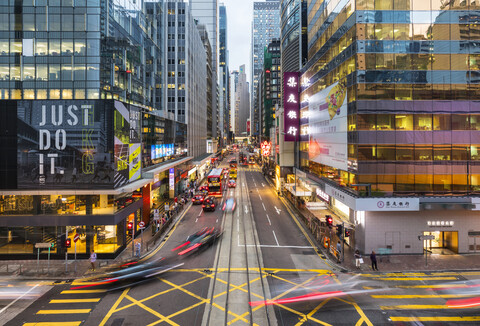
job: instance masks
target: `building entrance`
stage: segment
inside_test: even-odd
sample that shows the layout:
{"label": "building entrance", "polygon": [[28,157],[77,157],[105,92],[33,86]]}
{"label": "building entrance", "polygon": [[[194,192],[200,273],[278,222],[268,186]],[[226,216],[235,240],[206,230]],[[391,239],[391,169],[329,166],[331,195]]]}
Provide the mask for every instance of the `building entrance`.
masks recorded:
{"label": "building entrance", "polygon": [[424,248],[433,254],[440,254],[444,255],[453,254],[458,254],[458,231],[435,231],[431,232],[424,232],[424,235],[433,235],[435,238],[431,240],[424,241]]}

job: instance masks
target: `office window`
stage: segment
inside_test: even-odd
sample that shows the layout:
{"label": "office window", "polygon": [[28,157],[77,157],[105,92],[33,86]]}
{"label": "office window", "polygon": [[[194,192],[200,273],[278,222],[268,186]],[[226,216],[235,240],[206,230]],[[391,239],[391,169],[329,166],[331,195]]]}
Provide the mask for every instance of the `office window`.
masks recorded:
{"label": "office window", "polygon": [[434,145],[433,148],[434,156],[434,160],[438,161],[442,161],[451,160],[451,145]]}
{"label": "office window", "polygon": [[447,114],[435,114],[433,117],[433,130],[451,130],[451,115]]}
{"label": "office window", "polygon": [[48,40],[46,39],[36,39],[35,44],[35,55],[47,55],[48,53]]}
{"label": "office window", "polygon": [[428,161],[432,160],[433,156],[432,147],[430,146],[419,145],[415,145],[415,160],[420,161]]}
{"label": "office window", "polygon": [[413,115],[409,114],[399,114],[395,116],[396,128],[398,130],[406,131],[410,131],[413,130]]}
{"label": "office window", "polygon": [[8,55],[9,53],[9,40],[7,39],[0,39],[0,55]]}
{"label": "office window", "polygon": [[415,114],[414,117],[414,124],[415,130],[424,130],[424,131],[428,130],[432,130],[432,115],[430,114]]}

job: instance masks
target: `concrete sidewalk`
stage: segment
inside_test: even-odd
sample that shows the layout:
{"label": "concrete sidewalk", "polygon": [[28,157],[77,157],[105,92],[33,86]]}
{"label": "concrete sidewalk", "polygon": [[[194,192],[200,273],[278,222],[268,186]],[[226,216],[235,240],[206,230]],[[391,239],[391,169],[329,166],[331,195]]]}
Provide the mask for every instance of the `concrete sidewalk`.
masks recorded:
{"label": "concrete sidewalk", "polygon": [[[0,277],[12,277],[21,279],[64,280],[70,280],[87,276],[91,276],[102,272],[103,268],[107,267],[110,265],[128,261],[135,257],[133,253],[132,242],[129,242],[125,249],[114,259],[107,260],[97,259],[95,265],[96,269],[92,272],[90,262],[86,259],[77,259],[76,262],[70,257],[66,265],[65,260],[52,260],[48,261],[43,259],[38,262],[35,260],[10,260],[2,261],[0,265]],[[143,244],[140,256],[145,256],[156,249],[174,225],[188,210],[191,206],[191,202],[187,202],[173,217],[168,220],[164,228],[161,228],[159,233],[154,235],[151,229],[151,225],[146,228],[143,233]],[[141,232],[135,239],[135,242],[141,242]]]}
{"label": "concrete sidewalk", "polygon": [[[427,263],[424,255],[417,255],[413,254],[407,255],[379,255],[377,252],[377,263],[379,272],[403,272],[426,271],[453,271],[480,270],[480,254],[475,254],[453,255],[428,254]],[[295,214],[304,227],[309,233],[312,240],[316,245],[318,249],[322,253],[332,266],[343,272],[372,272],[371,266],[370,253],[366,254],[363,258],[364,262],[359,269],[355,267],[354,248],[345,247],[345,253],[343,261],[339,263],[333,255],[321,246],[320,242],[310,231],[306,223],[307,217],[286,198],[284,198],[291,211]],[[272,179],[266,178],[269,184],[273,187]]]}

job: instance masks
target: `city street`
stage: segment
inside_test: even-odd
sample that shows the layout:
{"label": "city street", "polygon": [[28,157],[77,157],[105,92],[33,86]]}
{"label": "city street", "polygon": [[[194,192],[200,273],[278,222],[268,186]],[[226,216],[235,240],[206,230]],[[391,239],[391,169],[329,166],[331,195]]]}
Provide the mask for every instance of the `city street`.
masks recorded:
{"label": "city street", "polygon": [[111,292],[101,286],[71,289],[87,283],[76,280],[69,284],[51,284],[51,289],[20,314],[6,325],[152,325],[156,324],[189,325],[251,324],[256,325],[380,325],[433,322],[437,325],[476,325],[480,320],[480,315],[467,306],[475,297],[477,272],[455,273],[382,273],[362,274],[340,273],[314,249],[314,244],[299,221],[295,219],[265,179],[258,166],[239,167],[237,188],[227,189],[219,202],[221,208],[225,198],[235,197],[237,206],[233,213],[218,209],[213,212],[203,212],[200,205],[193,206],[179,221],[150,259],[175,256],[172,250],[183,242],[187,236],[205,227],[222,227],[224,232],[218,243],[200,252],[175,260],[185,264],[147,283]]}

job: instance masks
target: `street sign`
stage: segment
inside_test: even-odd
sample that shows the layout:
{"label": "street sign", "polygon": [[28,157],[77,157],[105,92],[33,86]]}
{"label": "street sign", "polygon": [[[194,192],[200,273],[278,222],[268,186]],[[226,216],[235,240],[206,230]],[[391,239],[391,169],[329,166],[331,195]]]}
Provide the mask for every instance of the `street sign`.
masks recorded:
{"label": "street sign", "polygon": [[139,224],[139,226],[142,230],[145,226],[145,224],[142,220]]}
{"label": "street sign", "polygon": [[35,246],[35,248],[40,249],[44,249],[51,248],[52,246],[52,244],[50,243],[36,243]]}
{"label": "street sign", "polygon": [[80,236],[79,234],[75,234],[74,239],[73,238],[74,242],[77,242],[79,240]]}
{"label": "street sign", "polygon": [[433,235],[422,235],[418,236],[418,239],[421,240],[434,240],[435,238],[435,236]]}

